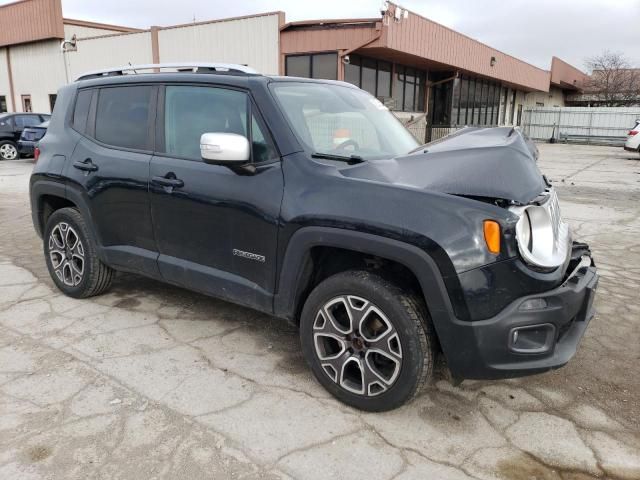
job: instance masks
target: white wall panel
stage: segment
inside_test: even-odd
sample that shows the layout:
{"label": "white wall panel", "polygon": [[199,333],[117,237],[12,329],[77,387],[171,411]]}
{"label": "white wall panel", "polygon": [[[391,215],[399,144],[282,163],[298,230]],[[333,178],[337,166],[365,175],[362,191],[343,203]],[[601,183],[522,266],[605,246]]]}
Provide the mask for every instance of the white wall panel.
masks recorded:
{"label": "white wall panel", "polygon": [[31,95],[33,112],[50,113],[49,94],[55,94],[61,85],[65,85],[66,79],[63,58],[59,40],[49,40],[24,45],[12,46],[10,52],[16,103],[16,110],[22,111],[21,95]]}
{"label": "white wall panel", "polygon": [[[565,103],[562,89],[557,87],[551,86],[549,92],[531,92],[526,94],[524,108],[554,107],[564,107]],[[538,105],[538,103],[542,103],[544,105]]]}
{"label": "white wall panel", "polygon": [[7,65],[6,48],[0,48],[0,96],[4,96],[6,100],[8,112],[12,110],[10,95],[10,90],[8,72]]}
{"label": "white wall panel", "polygon": [[161,63],[176,62],[224,62],[246,64],[264,74],[278,74],[279,56],[279,31],[278,14],[273,14],[232,20],[190,25],[176,28],[171,28],[159,31],[159,54]]}
{"label": "white wall panel", "polygon": [[82,74],[90,71],[132,64],[147,64],[152,63],[152,55],[151,36],[149,32],[115,35],[105,37],[82,40],[78,40],[76,52],[67,52],[66,56],[69,67],[70,80],[72,81]]}
{"label": "white wall panel", "polygon": [[122,33],[121,31],[104,29],[89,27],[66,24],[64,25],[65,39],[70,39],[75,34],[77,38],[83,38],[101,36]]}

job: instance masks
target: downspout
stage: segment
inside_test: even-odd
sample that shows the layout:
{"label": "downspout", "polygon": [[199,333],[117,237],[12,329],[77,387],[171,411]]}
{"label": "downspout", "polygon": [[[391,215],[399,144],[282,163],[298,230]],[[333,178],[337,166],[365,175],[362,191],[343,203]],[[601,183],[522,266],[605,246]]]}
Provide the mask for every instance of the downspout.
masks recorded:
{"label": "downspout", "polygon": [[[75,33],[70,40],[63,40],[60,45],[60,48],[63,56],[63,60],[65,71],[66,83],[68,84],[70,83],[69,76],[69,70],[67,61],[67,57],[66,53],[69,51],[75,51],[77,47],[77,39]],[[70,47],[68,51],[67,47]]]}
{"label": "downspout", "polygon": [[10,94],[11,100],[12,110],[15,114],[17,112],[16,108],[15,95],[13,77],[11,64],[10,53],[10,48],[8,45],[6,48],[6,55],[7,67],[9,83]]}

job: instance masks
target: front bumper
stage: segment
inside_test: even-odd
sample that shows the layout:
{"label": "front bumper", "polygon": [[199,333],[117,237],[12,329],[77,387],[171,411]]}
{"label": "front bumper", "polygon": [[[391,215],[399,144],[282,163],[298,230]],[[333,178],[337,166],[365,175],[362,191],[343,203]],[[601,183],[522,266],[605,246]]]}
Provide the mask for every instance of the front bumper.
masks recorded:
{"label": "front bumper", "polygon": [[636,152],[640,151],[639,150],[639,147],[632,147],[625,145],[624,148],[625,151]]}
{"label": "front bumper", "polygon": [[[446,355],[449,368],[455,377],[471,379],[491,379],[515,377],[539,373],[563,366],[573,357],[590,321],[594,315],[593,302],[599,276],[585,245],[576,244],[567,276],[561,285],[549,291],[519,298],[511,303],[497,315],[486,320],[472,322],[454,321],[456,344],[455,351]],[[545,340],[538,343],[527,342],[527,336]]]}

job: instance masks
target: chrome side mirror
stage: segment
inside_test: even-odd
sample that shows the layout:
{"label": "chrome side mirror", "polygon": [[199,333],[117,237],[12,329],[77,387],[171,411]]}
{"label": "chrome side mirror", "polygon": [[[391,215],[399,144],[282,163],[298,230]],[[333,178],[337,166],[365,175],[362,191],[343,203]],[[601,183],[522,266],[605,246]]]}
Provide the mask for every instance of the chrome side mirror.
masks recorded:
{"label": "chrome side mirror", "polygon": [[212,164],[235,165],[240,165],[246,163],[250,160],[250,145],[248,139],[241,135],[230,133],[205,133],[201,135],[200,144],[201,155],[204,162]]}

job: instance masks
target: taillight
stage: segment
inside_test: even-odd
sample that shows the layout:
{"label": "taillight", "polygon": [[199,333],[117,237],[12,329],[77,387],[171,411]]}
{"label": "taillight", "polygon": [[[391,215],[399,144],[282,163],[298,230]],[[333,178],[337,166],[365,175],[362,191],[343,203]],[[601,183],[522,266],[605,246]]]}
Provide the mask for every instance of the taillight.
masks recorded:
{"label": "taillight", "polygon": [[34,147],[34,161],[36,161],[37,162],[39,158],[41,152],[39,147]]}
{"label": "taillight", "polygon": [[633,136],[637,134],[639,132],[636,130],[632,130],[628,132],[628,136]]}

